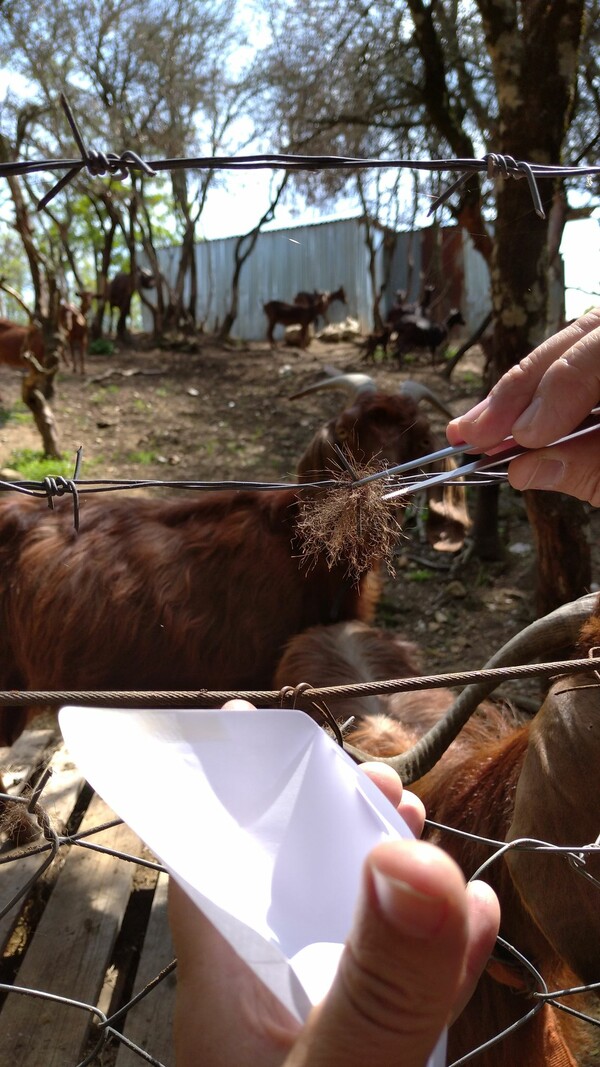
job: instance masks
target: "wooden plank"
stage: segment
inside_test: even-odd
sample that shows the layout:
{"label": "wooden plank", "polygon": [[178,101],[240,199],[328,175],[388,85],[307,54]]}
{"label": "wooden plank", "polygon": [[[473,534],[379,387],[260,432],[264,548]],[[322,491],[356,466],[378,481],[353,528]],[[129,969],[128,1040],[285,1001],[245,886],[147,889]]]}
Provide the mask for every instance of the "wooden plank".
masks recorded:
{"label": "wooden plank", "polygon": [[[135,866],[112,856],[74,846],[70,851],[16,979],[15,985],[45,991],[92,1005],[96,1003],[128,900]],[[7,998],[0,1017],[0,1063],[18,1067],[68,1067],[78,1064],[91,1017],[87,1011],[12,993]],[[139,854],[139,840],[127,826],[121,825],[93,838],[96,842],[133,854]],[[99,797],[94,796],[81,829],[94,827],[115,817]]]}
{"label": "wooden plank", "polygon": [[12,792],[17,792],[16,787],[29,777],[34,769],[42,763],[52,742],[58,744],[60,740],[55,731],[47,729],[26,730],[17,740],[11,748],[0,748],[0,774],[7,789]]}
{"label": "wooden plank", "polygon": [[[51,824],[59,833],[63,832],[85,781],[62,744],[49,762],[53,772],[45,787],[40,800],[42,806],[50,818]],[[10,862],[0,864],[0,909],[4,908],[18,891],[42,864],[47,852],[29,857],[20,857]],[[18,921],[23,903],[21,899],[0,921],[0,950],[4,951],[8,941]],[[40,737],[38,755],[43,754],[46,742]],[[17,751],[17,759],[10,765],[15,767],[24,766]],[[31,750],[25,759],[30,760]],[[49,731],[37,731],[48,735]]]}
{"label": "wooden plank", "polygon": [[[126,1037],[167,1067],[174,1063],[172,1032],[176,981],[176,973],[174,970],[128,1012],[124,1033]],[[167,917],[167,898],[168,876],[162,873],[158,880],[135,983],[134,996],[174,959],[174,953]],[[140,1056],[121,1044],[116,1062],[116,1067],[140,1067]]]}

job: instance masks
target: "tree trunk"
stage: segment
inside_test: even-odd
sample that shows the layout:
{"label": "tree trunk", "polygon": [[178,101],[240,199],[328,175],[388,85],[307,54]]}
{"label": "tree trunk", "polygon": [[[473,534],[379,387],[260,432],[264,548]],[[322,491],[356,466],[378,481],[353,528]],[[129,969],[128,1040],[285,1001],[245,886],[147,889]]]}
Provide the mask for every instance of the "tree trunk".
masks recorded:
{"label": "tree trunk", "polygon": [[41,389],[45,383],[39,381],[39,375],[34,371],[24,377],[22,385],[22,399],[31,411],[38,430],[41,436],[44,456],[58,460],[62,458],[58,442],[57,430],[53,412]]}
{"label": "tree trunk", "polygon": [[[235,266],[232,281],[230,306],[218,335],[221,340],[227,339],[237,316],[239,289],[239,284],[242,268],[252,252],[255,246],[263,226],[273,219],[276,207],[281,197],[289,179],[289,172],[286,171],[272,199],[270,206],[260,219],[257,224],[248,234],[244,235],[237,240],[234,254]],[[246,246],[243,250],[244,242],[246,242]]]}
{"label": "tree trunk", "polygon": [[[56,423],[54,415],[49,403],[54,393],[54,379],[59,367],[61,347],[64,342],[56,327],[56,321],[52,321],[50,317],[46,317],[41,321],[44,338],[44,364],[41,368],[32,362],[22,381],[22,399],[31,411],[42,440],[43,456],[61,460]],[[58,302],[58,294],[54,292],[53,309],[56,315]]]}
{"label": "tree trunk", "polygon": [[[521,23],[515,6],[502,0],[478,0],[493,68],[499,104],[498,151],[520,160],[559,164],[576,82],[577,58],[583,19],[583,0],[556,0],[552,5],[534,0],[523,10]],[[494,331],[489,386],[526,355],[546,337],[548,314],[548,221],[537,216],[527,180],[499,179],[492,269],[492,298],[494,314]],[[579,527],[571,531],[569,556],[554,551],[557,528],[567,538],[568,524],[575,520],[571,504],[562,496],[549,507],[535,507],[530,510],[538,553],[540,603],[554,601],[555,590],[570,590],[576,597],[587,590],[574,581],[574,575],[585,576],[587,551]],[[488,555],[493,535],[488,494],[479,496],[474,525]],[[536,180],[544,210],[549,214],[557,191],[551,178]],[[503,553],[496,530],[498,556]],[[581,553],[581,560],[573,560],[573,553]]]}
{"label": "tree trunk", "polygon": [[585,506],[579,501],[557,493],[532,490],[524,494],[527,511],[532,528],[538,559],[536,590],[536,608],[539,615],[545,615],[559,606],[573,600],[590,591],[591,579],[591,554],[587,534],[588,521]]}

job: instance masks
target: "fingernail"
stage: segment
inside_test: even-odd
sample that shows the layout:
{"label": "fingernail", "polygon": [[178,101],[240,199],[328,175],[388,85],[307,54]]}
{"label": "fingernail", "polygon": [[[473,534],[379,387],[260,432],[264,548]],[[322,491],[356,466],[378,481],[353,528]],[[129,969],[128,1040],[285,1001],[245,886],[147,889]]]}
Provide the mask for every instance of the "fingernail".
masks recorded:
{"label": "fingernail", "polygon": [[374,867],[372,873],[376,895],[382,913],[395,928],[408,936],[425,939],[431,938],[439,931],[447,912],[447,900],[443,898],[420,893],[407,883],[389,877]]}
{"label": "fingernail", "polygon": [[490,397],[488,396],[464,414],[458,418],[461,422],[466,421],[470,423],[475,423],[480,416],[486,411],[490,403]]}
{"label": "fingernail", "polygon": [[536,397],[522,413],[513,425],[513,431],[519,432],[524,430],[528,430],[536,418],[542,406],[542,397]]}
{"label": "fingernail", "polygon": [[565,464],[558,460],[543,459],[538,461],[529,477],[519,478],[521,484],[517,484],[516,478],[513,482],[514,487],[521,490],[530,488],[543,490],[546,489],[550,490],[562,483],[565,472]]}

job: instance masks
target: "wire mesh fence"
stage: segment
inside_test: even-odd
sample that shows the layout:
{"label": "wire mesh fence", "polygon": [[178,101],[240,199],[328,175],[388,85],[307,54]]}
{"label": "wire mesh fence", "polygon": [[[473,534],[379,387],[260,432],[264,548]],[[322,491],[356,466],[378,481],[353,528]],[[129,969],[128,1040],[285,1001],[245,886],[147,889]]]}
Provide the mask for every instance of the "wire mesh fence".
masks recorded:
{"label": "wire mesh fence", "polygon": [[[0,1060],[29,1067],[42,1062],[49,1067],[83,1067],[90,1064],[132,1067],[139,1061],[165,1067],[173,1064],[171,1033],[176,971],[166,918],[166,874],[133,832],[118,819],[88,787],[53,730],[26,731],[2,757],[5,778],[12,788],[0,800],[13,799],[5,812],[3,827],[7,840],[0,855],[0,941],[3,945],[0,1022]],[[252,699],[257,706],[297,703],[332,727],[328,711],[339,697],[368,692],[395,692],[485,681],[493,683],[525,676],[591,673],[591,684],[600,692],[597,659],[586,659],[320,689],[302,686],[291,692],[251,692],[234,694]],[[500,937],[496,948],[501,967],[507,959],[529,977],[518,1020],[508,1032],[527,1025],[547,1003],[591,1026],[599,1025],[586,1002],[600,982],[558,989],[550,987],[534,961]],[[127,695],[129,706],[217,706],[234,693],[13,693],[0,693],[0,703],[120,705]],[[556,855],[595,889],[600,887],[587,862],[600,851],[598,842],[561,846],[542,840],[503,841],[478,838],[489,856],[480,869],[466,872],[469,878],[484,877],[489,866],[501,863],[509,850],[526,850],[540,856]],[[504,1031],[454,1062],[454,1066],[479,1059],[490,1046],[508,1036]],[[429,823],[429,829],[444,841],[446,835],[470,836],[451,826]]]}

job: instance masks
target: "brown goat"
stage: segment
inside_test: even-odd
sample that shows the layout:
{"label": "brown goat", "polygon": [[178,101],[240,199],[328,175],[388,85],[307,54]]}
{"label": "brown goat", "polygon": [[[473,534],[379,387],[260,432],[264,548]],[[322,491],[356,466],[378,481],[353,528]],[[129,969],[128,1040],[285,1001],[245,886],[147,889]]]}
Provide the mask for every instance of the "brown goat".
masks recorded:
{"label": "brown goat", "polygon": [[308,307],[315,306],[317,302],[321,301],[323,305],[323,309],[320,314],[327,320],[327,312],[332,303],[337,301],[346,304],[347,302],[344,286],[340,286],[336,291],[316,291],[311,292],[303,291],[298,292],[294,298],[294,304],[299,306]]}
{"label": "brown goat", "polygon": [[31,355],[41,367],[44,362],[44,346],[42,333],[38,326],[32,325],[24,326],[3,318],[0,322],[0,363],[16,368],[27,369],[31,366]]}
{"label": "brown goat", "polygon": [[[487,700],[463,728],[436,767],[411,786],[424,801],[429,819],[494,842],[528,838],[576,847],[593,842],[598,836],[596,800],[598,796],[597,766],[599,691],[585,676],[566,676],[554,683],[534,721],[497,710]],[[499,895],[502,914],[501,935],[533,963],[552,990],[597,981],[600,944],[596,886],[555,855],[516,850],[489,866],[484,875]],[[307,681],[316,687],[405,676],[418,661],[413,648],[400,640],[354,622],[314,629],[291,640],[274,675],[277,687]],[[330,702],[339,721],[353,714],[360,720],[346,735],[347,744],[375,756],[389,756],[413,746],[416,737],[436,723],[453,702],[453,695],[445,689]],[[525,1016],[531,1008],[532,975],[511,955],[493,957],[470,1003],[450,1031],[449,1061],[461,1058]],[[581,1034],[549,1003],[517,1030],[479,1055],[482,1067],[507,1067],[511,1065],[576,1067]],[[433,829],[428,834],[456,858],[468,878],[494,853],[489,843]],[[585,598],[585,610],[594,612],[579,634],[578,656],[600,645],[600,598]],[[599,879],[600,859],[586,858],[586,872]],[[540,629],[543,648],[551,615],[529,630]]]}
{"label": "brown goat", "polygon": [[151,272],[145,269],[138,268],[135,277],[132,273],[124,272],[118,272],[109,282],[107,290],[107,300],[110,310],[110,330],[113,334],[113,325],[114,311],[118,311],[118,318],[116,330],[117,337],[124,339],[126,331],[126,323],[130,313],[133,294],[140,288],[153,288],[156,284],[154,276]]}
{"label": "brown goat", "polygon": [[85,359],[88,347],[88,335],[87,314],[90,309],[94,294],[87,291],[83,291],[78,294],[81,298],[79,307],[70,303],[61,302],[59,306],[59,324],[66,334],[67,343],[71,358],[72,370],[85,374]]}
{"label": "brown goat", "polygon": [[300,347],[305,348],[308,343],[308,328],[323,312],[325,306],[323,296],[321,293],[315,303],[308,306],[301,306],[274,300],[262,305],[268,320],[267,338],[271,345],[275,344],[273,334],[275,326],[279,324],[287,327],[296,325],[301,327],[300,336]]}
{"label": "brown goat", "polygon": [[[50,513],[36,500],[0,498],[0,688],[255,688],[269,684],[276,663],[288,638],[312,625],[346,619],[371,621],[379,588],[378,572],[367,571],[357,581],[348,576],[345,562],[329,570],[323,555],[310,570],[299,558],[302,544],[297,525],[302,508],[301,498],[321,492],[308,487],[304,490],[202,493],[193,503],[136,500],[135,505],[118,499],[82,500],[80,534],[73,531],[71,509],[60,504]],[[389,464],[416,458],[435,443],[413,399],[405,396],[395,409],[395,431],[391,415],[385,423],[386,437],[376,445],[382,461]],[[4,738],[17,735],[25,717],[14,711],[5,716]],[[368,415],[362,428],[369,438]]]}
{"label": "brown goat", "polygon": [[[384,466],[391,466],[434,451],[436,444],[429,422],[419,411],[419,402],[426,400],[451,418],[451,413],[431,391],[421,383],[404,381],[396,393],[386,393],[379,391],[372,377],[362,374],[345,374],[321,380],[295,394],[289,399],[296,399],[309,393],[326,389],[341,389],[350,394],[351,402],[316,433],[300,460],[297,469],[300,481],[315,481],[340,472],[339,448],[359,467],[376,459]],[[426,535],[428,540],[438,551],[457,551],[463,544],[470,522],[467,511],[464,487],[459,482],[451,482],[444,486],[434,487],[426,493],[427,505]],[[455,466],[451,460],[432,466],[431,470],[452,470]]]}

